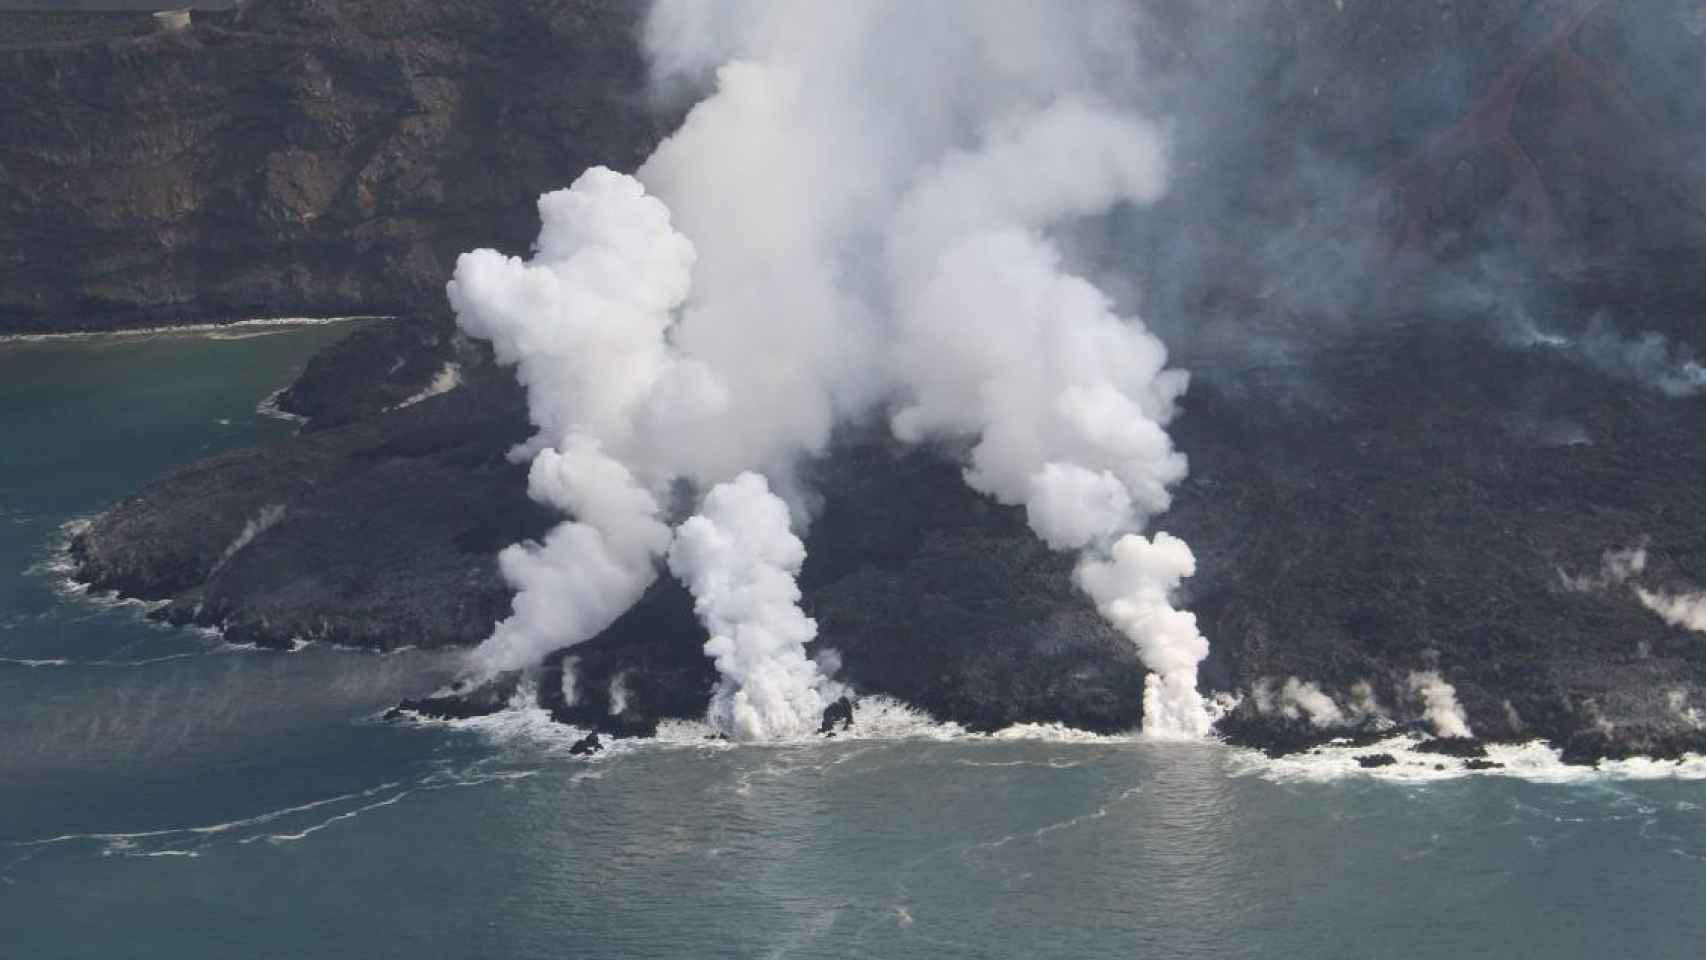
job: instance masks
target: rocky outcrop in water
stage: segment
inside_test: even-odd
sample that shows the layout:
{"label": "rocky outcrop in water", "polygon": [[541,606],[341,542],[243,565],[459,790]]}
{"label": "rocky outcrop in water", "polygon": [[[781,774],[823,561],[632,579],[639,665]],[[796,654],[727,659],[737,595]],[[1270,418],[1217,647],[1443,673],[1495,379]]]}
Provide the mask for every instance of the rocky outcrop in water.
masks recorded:
{"label": "rocky outcrop in water", "polygon": [[525,470],[505,460],[507,448],[527,435],[524,405],[508,375],[475,371],[458,391],[340,429],[307,432],[289,443],[215,457],[161,481],[111,510],[72,546],[85,578],[128,595],[173,599],[159,615],[174,622],[218,625],[230,641],[284,647],[300,639],[385,648],[463,644],[483,633],[507,609],[509,593],[492,560],[502,545],[545,529],[555,517],[525,498]]}

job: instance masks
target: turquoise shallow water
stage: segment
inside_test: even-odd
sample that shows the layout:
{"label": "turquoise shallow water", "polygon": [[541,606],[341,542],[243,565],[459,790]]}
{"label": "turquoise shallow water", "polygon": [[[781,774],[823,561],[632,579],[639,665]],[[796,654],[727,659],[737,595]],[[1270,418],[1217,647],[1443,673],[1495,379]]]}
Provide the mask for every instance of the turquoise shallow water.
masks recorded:
{"label": "turquoise shallow water", "polygon": [[175,463],[288,433],[289,425],[254,415],[254,406],[338,328],[318,327],[235,341],[192,337],[0,344],[0,867],[0,957],[1378,957],[1698,957],[1706,925],[1698,910],[1706,879],[1706,783],[1581,777],[1567,785],[1488,777],[1393,783],[1356,776],[1309,783],[1223,747],[954,738],[922,724],[907,738],[728,749],[696,740],[625,746],[589,764],[566,756],[570,737],[520,712],[476,724],[407,727],[373,723],[376,711],[445,677],[454,662],[414,652],[383,656],[314,647],[292,654],[225,649],[201,635],[147,625],[136,610],[67,593],[50,566],[62,523],[96,511]]}

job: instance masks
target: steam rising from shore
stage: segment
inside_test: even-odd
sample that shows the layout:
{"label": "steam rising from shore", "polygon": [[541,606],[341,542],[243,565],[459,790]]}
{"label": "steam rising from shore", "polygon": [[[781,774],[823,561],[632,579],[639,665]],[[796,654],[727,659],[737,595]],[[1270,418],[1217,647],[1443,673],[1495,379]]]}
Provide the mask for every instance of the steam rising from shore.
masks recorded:
{"label": "steam rising from shore", "polygon": [[[816,627],[797,607],[804,548],[794,527],[810,514],[792,466],[826,449],[836,424],[887,408],[897,438],[964,449],[968,485],[1024,512],[1033,531],[1054,549],[1080,552],[1079,585],[1149,666],[1143,728],[1152,737],[1204,736],[1212,717],[1195,684],[1208,641],[1171,598],[1196,565],[1187,544],[1164,533],[1142,535],[1188,468],[1165,432],[1188,382],[1144,324],[1071,269],[1055,234],[1078,220],[1157,200],[1166,186],[1168,141],[1156,124],[1114,104],[1131,103],[1139,71],[1132,10],[1121,4],[703,3],[663,0],[654,6],[645,40],[660,83],[715,85],[632,179],[600,168],[541,200],[542,232],[531,262],[480,250],[461,259],[449,294],[464,330],[494,343],[499,361],[517,366],[539,434],[519,453],[534,457],[529,493],[573,516],[539,543],[507,548],[502,570],[517,590],[513,611],[475,655],[484,670],[513,669],[597,634],[647,589],[661,555],[694,594],[721,675],[711,716],[725,732],[752,739],[797,733],[834,689],[805,653]],[[672,534],[666,524],[677,480],[708,492],[698,513]]]}
{"label": "steam rising from shore", "polygon": [[696,611],[712,636],[705,646],[723,678],[714,692],[709,718],[715,726],[743,740],[799,736],[814,732],[826,704],[841,694],[805,655],[805,646],[816,637],[816,623],[801,611],[796,575],[806,555],[805,546],[790,529],[786,505],[772,494],[762,476],[745,472],[732,481],[717,485],[705,498],[701,513],[681,524],[669,553],[669,566],[696,597]]}
{"label": "steam rising from shore", "polygon": [[447,293],[463,331],[492,343],[498,362],[515,366],[539,434],[517,456],[533,455],[528,495],[576,518],[554,528],[541,543],[526,542],[506,548],[498,557],[505,579],[516,589],[512,613],[473,654],[476,666],[488,673],[531,666],[552,650],[589,640],[636,602],[655,577],[656,562],[671,540],[657,495],[672,476],[646,457],[640,428],[653,414],[659,385],[682,368],[668,350],[664,335],[689,288],[694,246],[672,229],[668,210],[629,177],[595,167],[569,188],[540,198],[541,233],[531,262],[483,249],[461,256]]}
{"label": "steam rising from shore", "polygon": [[[1602,555],[1599,575],[1572,575],[1561,569],[1557,572],[1565,589],[1578,593],[1604,590],[1628,583],[1646,571],[1648,558],[1645,544],[1626,549],[1608,550]],[[1634,582],[1631,586],[1634,595],[1646,609],[1656,614],[1668,624],[1695,632],[1706,633],[1706,591],[1691,591],[1675,592],[1651,589]]]}
{"label": "steam rising from shore", "polygon": [[1458,700],[1455,687],[1444,680],[1437,671],[1420,671],[1409,674],[1408,685],[1410,692],[1421,699],[1424,717],[1433,729],[1436,735],[1443,738],[1472,738],[1473,734],[1466,715]]}
{"label": "steam rising from shore", "polygon": [[1657,614],[1668,624],[1696,632],[1706,633],[1706,592],[1675,594],[1637,588],[1636,593],[1642,604],[1648,609]]}

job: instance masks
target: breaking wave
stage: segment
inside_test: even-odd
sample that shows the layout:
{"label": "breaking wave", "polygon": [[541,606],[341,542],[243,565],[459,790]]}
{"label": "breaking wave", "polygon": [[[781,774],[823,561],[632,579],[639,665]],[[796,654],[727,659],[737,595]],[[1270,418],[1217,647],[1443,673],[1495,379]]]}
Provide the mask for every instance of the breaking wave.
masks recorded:
{"label": "breaking wave", "polygon": [[[1418,749],[1432,739],[1397,733],[1388,739],[1358,746],[1342,740],[1302,753],[1273,759],[1254,749],[1209,740],[1205,746],[1220,753],[1227,774],[1237,777],[1257,777],[1279,783],[1326,783],[1358,778],[1398,783],[1430,783],[1476,776],[1504,777],[1536,783],[1565,785],[1605,781],[1706,780],[1706,756],[1691,754],[1674,761],[1642,757],[1602,761],[1594,767],[1564,763],[1559,750],[1542,740],[1521,744],[1487,744],[1483,763]],[[1138,730],[1105,735],[1055,723],[1020,723],[991,732],[973,732],[956,723],[940,721],[892,697],[872,696],[859,700],[854,727],[827,738],[816,734],[768,742],[737,743],[719,737],[715,728],[704,721],[661,721],[655,738],[603,738],[604,751],[584,759],[601,760],[647,750],[696,750],[833,748],[838,743],[918,742],[955,743],[1038,743],[1069,746],[1143,746],[1146,742]],[[474,733],[496,748],[522,748],[545,757],[567,757],[571,746],[592,731],[554,722],[547,711],[533,704],[531,693],[523,689],[505,710],[483,717],[453,720],[410,717],[415,725]],[[1391,757],[1379,766],[1366,765],[1365,760]]]}
{"label": "breaking wave", "polygon": [[[1041,742],[1063,744],[1122,744],[1142,742],[1137,730],[1119,734],[1100,734],[1053,723],[1020,723],[991,732],[974,732],[955,722],[937,720],[925,712],[891,697],[874,695],[859,699],[852,728],[835,730],[833,736],[810,734],[787,738],[739,743],[720,736],[716,727],[703,720],[661,720],[654,738],[603,738],[604,748],[599,759],[649,749],[791,749],[830,746],[840,743],[907,742]],[[533,693],[523,686],[503,711],[481,717],[449,720],[409,715],[409,722],[422,726],[471,732],[496,747],[523,747],[541,751],[546,755],[568,755],[569,747],[589,734],[590,729],[558,723],[533,702]]]}
{"label": "breaking wave", "polygon": [[1417,750],[1429,741],[1399,733],[1388,739],[1364,745],[1352,745],[1347,741],[1333,743],[1302,753],[1273,759],[1251,748],[1230,748],[1227,770],[1235,776],[1254,776],[1281,783],[1324,783],[1356,778],[1405,783],[1431,783],[1473,776],[1504,777],[1536,783],[1564,785],[1607,781],[1706,780],[1706,757],[1691,753],[1676,761],[1642,757],[1601,761],[1595,766],[1566,764],[1557,748],[1539,740],[1521,744],[1487,744],[1484,763]]}
{"label": "breaking wave", "polygon": [[389,781],[361,790],[276,809],[248,817],[202,825],[131,832],[98,832],[72,833],[0,844],[0,849],[16,852],[13,863],[45,848],[74,847],[95,851],[102,856],[148,857],[174,856],[195,857],[220,842],[233,841],[240,846],[261,842],[277,845],[299,841],[370,811],[394,805],[418,793],[528,779],[539,774],[534,770],[488,769],[489,764],[480,761],[464,769],[435,771],[412,781]]}
{"label": "breaking wave", "polygon": [[286,411],[279,406],[279,402],[282,396],[289,388],[288,384],[270,393],[257,403],[255,413],[261,416],[300,425],[308,421],[307,417]]}
{"label": "breaking wave", "polygon": [[25,658],[21,657],[0,657],[0,664],[30,668],[130,668],[183,659],[205,656],[214,651],[197,650],[146,658],[124,660],[116,659]]}

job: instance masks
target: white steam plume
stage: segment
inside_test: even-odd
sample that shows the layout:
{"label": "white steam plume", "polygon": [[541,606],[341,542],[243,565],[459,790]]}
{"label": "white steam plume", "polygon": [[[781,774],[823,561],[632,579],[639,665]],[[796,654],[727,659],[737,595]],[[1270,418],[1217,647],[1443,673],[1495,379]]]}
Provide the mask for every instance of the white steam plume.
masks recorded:
{"label": "white steam plume", "polygon": [[[744,459],[762,457],[761,447],[798,432],[769,431],[747,444],[715,442],[725,429],[691,444],[687,438],[732,409],[731,398],[753,394],[725,389],[716,366],[691,355],[676,339],[706,315],[689,311],[679,326],[674,315],[686,298],[695,249],[671,224],[669,211],[632,178],[595,167],[565,190],[541,198],[542,230],[532,262],[480,250],[462,257],[448,292],[464,331],[492,341],[499,361],[516,365],[539,433],[521,452],[535,451],[529,475],[529,495],[571,515],[540,543],[516,544],[499,554],[500,569],[514,588],[513,611],[474,654],[475,664],[488,673],[531,666],[549,652],[594,637],[636,602],[652,581],[673,537],[659,500],[677,476],[705,477],[706,451],[740,449]],[[773,703],[809,704],[821,679],[802,649],[816,632],[783,629],[768,607],[733,607],[725,589],[732,578],[753,577],[754,563],[776,562],[791,586],[805,549],[789,529],[788,509],[756,474],[743,474],[737,483],[716,487],[706,504],[712,519],[695,518],[683,526],[684,545],[676,570],[695,592],[702,613],[718,635],[706,648],[725,671],[718,695],[731,733],[749,738],[791,733],[799,723],[783,723]],[[707,522],[734,520],[732,549],[717,552],[701,541]],[[713,509],[743,495],[764,501],[756,517],[780,528],[747,522],[753,511],[727,518]],[[777,542],[793,545],[792,566],[768,552]],[[743,685],[761,684],[749,708]],[[801,689],[778,690],[784,679]]]}
{"label": "white steam plume", "polygon": [[1469,738],[1473,737],[1466,715],[1458,701],[1454,686],[1446,682],[1437,671],[1420,671],[1409,674],[1408,683],[1410,691],[1421,699],[1425,718],[1437,735],[1443,738]]}
{"label": "white steam plume", "polygon": [[1213,718],[1204,700],[1195,690],[1197,664],[1207,655],[1208,643],[1198,631],[1194,614],[1172,608],[1168,597],[1181,579],[1194,573],[1194,559],[1184,542],[1163,532],[1150,541],[1139,535],[1126,535],[1114,544],[1108,560],[1085,558],[1078,570],[1079,584],[1097,602],[1098,610],[1137,644],[1140,657],[1151,672],[1146,679],[1143,712],[1143,731],[1150,737],[1166,739],[1196,738],[1208,735]]}
{"label": "white steam plume", "polygon": [[670,536],[654,491],[669,482],[671,473],[654,467],[638,474],[627,464],[660,383],[681,376],[664,338],[673,314],[687,294],[694,247],[671,227],[668,210],[631,178],[595,167],[568,188],[540,198],[541,232],[531,262],[483,249],[461,256],[447,291],[462,330],[492,343],[499,362],[516,366],[538,434],[526,449],[536,450],[529,476],[529,495],[573,516],[539,542],[511,545],[500,554],[500,568],[515,591],[512,613],[474,653],[475,664],[487,673],[531,666],[552,650],[589,640],[634,603],[655,578],[655,559],[667,548]]}
{"label": "white steam plume", "polygon": [[1193,738],[1207,735],[1213,715],[1196,689],[1196,668],[1208,651],[1193,615],[1173,608],[1171,598],[1181,579],[1194,573],[1195,560],[1184,541],[1161,533],[1151,542],[1140,535],[1150,518],[1170,506],[1170,489],[1188,470],[1165,431],[1189,378],[1166,368],[1166,350],[1135,317],[1120,317],[1104,292],[1064,269],[1058,247],[1043,230],[1123,204],[1150,204],[1164,191],[1166,169],[1165,138],[1143,118],[1107,106],[1082,76],[1063,75],[1037,99],[988,119],[971,147],[952,150],[922,172],[901,200],[885,249],[898,332],[892,343],[891,364],[904,402],[893,418],[894,433],[906,442],[941,436],[974,439],[965,476],[970,486],[1005,503],[1024,506],[1031,528],[1054,549],[1082,551],[1078,582],[1104,615],[1133,641],[1151,674],[1145,682],[1144,731],[1154,738]]}
{"label": "white steam plume", "polygon": [[795,578],[805,557],[805,546],[790,529],[788,507],[757,473],[745,473],[712,489],[705,498],[700,513],[681,524],[669,554],[669,567],[694,593],[696,612],[712,636],[705,648],[722,674],[709,711],[712,723],[742,740],[793,738],[815,732],[827,702],[839,695],[806,656],[806,645],[816,637],[817,625],[799,609],[800,593]]}
{"label": "white steam plume", "polygon": [[1295,677],[1288,677],[1279,693],[1282,713],[1291,718],[1306,716],[1312,725],[1319,727],[1328,727],[1342,725],[1345,719],[1344,714],[1332,697],[1323,691],[1314,682],[1302,681]]}
{"label": "white steam plume", "polygon": [[[902,307],[895,366],[908,401],[893,417],[896,436],[912,442],[930,437],[974,437],[965,481],[997,500],[1023,506],[1031,529],[1053,548],[1083,551],[1077,581],[1108,619],[1131,639],[1148,669],[1142,727],[1153,738],[1190,738],[1206,736],[1213,717],[1196,688],[1196,667],[1209,650],[1193,615],[1172,608],[1172,592],[1196,570],[1196,560],[1182,539],[1159,533],[1149,542],[1139,531],[1170,503],[1169,488],[1186,474],[1186,463],[1164,432],[1187,376],[1164,367],[1168,351],[1136,320],[1119,317],[1099,289],[1061,269],[1057,249],[1023,225],[1013,223],[959,240],[933,258],[935,271]],[[1141,201],[1158,189],[1158,140],[1137,136],[1133,125],[1109,117],[1107,143],[1150,146],[1123,176],[1098,177],[1106,193],[1063,191],[1072,201],[1060,215],[1122,200]],[[929,180],[907,207],[910,212],[940,205],[964,223],[967,201],[918,200],[940,193],[969,194],[967,167],[1025,165],[1023,161],[963,159],[943,166],[945,187]],[[1098,125],[1078,117],[1062,127],[1082,135]],[[1017,138],[1043,154],[1042,138]],[[999,142],[990,152],[999,157],[1015,146]],[[931,229],[904,234],[904,247]],[[1098,141],[1092,135],[1079,146],[1094,151]],[[1068,151],[1070,140],[1052,145],[1055,153]],[[896,275],[907,276],[909,263],[896,264]]]}
{"label": "white steam plume", "polygon": [[[1277,714],[1292,720],[1307,719],[1312,725],[1322,728],[1345,725],[1346,715],[1332,696],[1323,691],[1317,684],[1293,676],[1286,679],[1277,689],[1272,678],[1264,677],[1253,686],[1252,697],[1258,713],[1262,715]],[[1360,696],[1367,684],[1360,684],[1353,690],[1355,696]],[[1360,705],[1352,711],[1360,718]],[[1366,691],[1372,699],[1372,688]]]}
{"label": "white steam plume", "polygon": [[[666,200],[702,255],[677,341],[718,370],[750,366],[751,377],[729,380],[743,440],[785,433],[788,450],[819,451],[835,419],[891,397],[900,401],[892,423],[900,439],[963,438],[973,442],[966,477],[973,488],[1025,509],[1032,528],[1053,547],[1084,552],[1080,581],[1103,612],[1130,636],[1153,674],[1146,683],[1145,730],[1156,737],[1201,737],[1212,718],[1194,683],[1207,646],[1191,615],[1172,608],[1170,595],[1195,566],[1189,548],[1175,537],[1140,535],[1187,469],[1165,432],[1188,378],[1166,368],[1166,351],[1134,317],[1121,317],[1105,294],[1067,269],[1051,231],[1126,204],[1148,204],[1165,190],[1167,140],[1153,123],[1114,104],[1136,100],[1138,22],[1130,4],[905,3],[893,0],[846,4],[665,1],[655,5],[647,37],[658,74],[682,78],[716,71],[716,88],[639,173]],[[743,463],[770,463],[768,451],[748,449],[717,467],[724,476]]]}
{"label": "white steam plume", "polygon": [[[540,434],[525,448],[540,457],[529,489],[574,517],[539,544],[509,548],[503,568],[518,590],[514,611],[479,652],[488,670],[521,666],[600,631],[644,590],[670,540],[662,507],[677,479],[709,491],[702,514],[681,527],[670,567],[692,587],[722,676],[713,713],[740,735],[769,736],[792,730],[827,683],[803,653],[813,633],[797,606],[795,538],[778,494],[804,519],[793,463],[825,450],[836,424],[893,404],[895,433],[906,441],[940,437],[969,441],[968,483],[1025,511],[1033,529],[1054,548],[1082,552],[1079,581],[1105,615],[1128,633],[1149,669],[1144,729],[1153,736],[1202,736],[1211,716],[1194,685],[1207,646],[1191,614],[1173,608],[1170,597],[1196,563],[1182,540],[1141,534],[1187,469],[1165,432],[1187,383],[1154,336],[1066,264],[1056,235],[1077,220],[1157,199],[1166,184],[1166,139],[1153,123],[1117,105],[1139,99],[1138,23],[1129,3],[999,4],[972,1],[824,3],[659,0],[647,22],[646,47],[659,80],[716,85],[638,171],[639,182],[599,169],[540,201],[544,225],[531,262],[482,251],[463,257],[449,292],[465,331],[493,341],[500,361],[516,365]],[[738,604],[723,589],[749,584]]]}
{"label": "white steam plume", "polygon": [[906,324],[896,341],[895,366],[910,400],[893,417],[896,435],[911,442],[934,436],[974,436],[965,478],[971,486],[1007,504],[1024,505],[1030,526],[1050,547],[1083,551],[1077,580],[1102,613],[1132,640],[1152,673],[1145,683],[1144,731],[1155,738],[1191,738],[1206,735],[1213,717],[1196,687],[1196,668],[1209,649],[1191,614],[1174,609],[1170,600],[1181,579],[1195,572],[1195,560],[1185,542],[1163,533],[1148,541],[1138,531],[1170,504],[1169,487],[1185,476],[1186,464],[1164,431],[1188,380],[1182,372],[1165,369],[1166,350],[1137,320],[1116,316],[1105,296],[1086,281],[1062,272],[1057,252],[1041,237],[1016,226],[966,238],[935,258],[936,271],[900,313]]}
{"label": "white steam plume", "polygon": [[1706,633],[1706,592],[1677,594],[1652,591],[1637,587],[1636,594],[1644,606],[1661,617],[1668,624],[1696,632]]}

